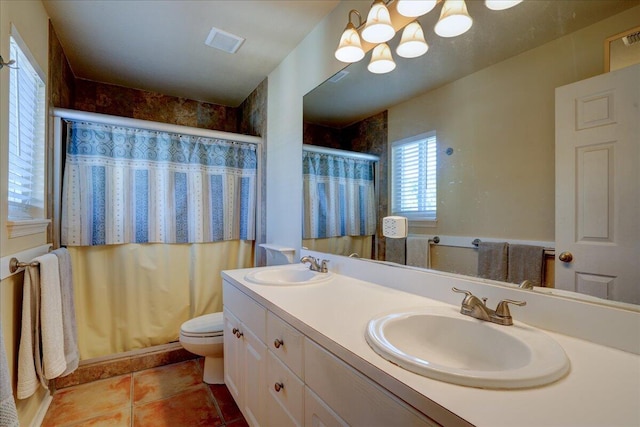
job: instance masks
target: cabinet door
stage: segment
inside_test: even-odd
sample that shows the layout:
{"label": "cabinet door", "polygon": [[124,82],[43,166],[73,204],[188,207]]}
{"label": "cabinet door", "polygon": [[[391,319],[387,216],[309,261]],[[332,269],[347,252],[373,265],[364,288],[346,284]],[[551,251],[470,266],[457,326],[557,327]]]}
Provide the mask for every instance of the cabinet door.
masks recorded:
{"label": "cabinet door", "polygon": [[305,427],[348,427],[348,424],[343,420],[324,402],[312,391],[307,387],[305,387]]}
{"label": "cabinet door", "polygon": [[224,349],[224,376],[225,382],[232,396],[240,408],[242,402],[241,381],[240,377],[241,373],[241,367],[244,363],[243,358],[244,348],[242,340],[237,337],[233,331],[240,329],[240,321],[226,309],[224,311],[224,329],[223,333],[224,339],[223,343]]}
{"label": "cabinet door", "polygon": [[292,426],[303,426],[304,398],[304,385],[302,381],[270,351],[268,351],[267,374],[266,389],[268,393],[268,398],[267,417],[269,426],[277,426],[281,427]]}
{"label": "cabinet door", "polygon": [[266,387],[266,359],[267,351],[266,346],[248,329],[243,325],[242,336],[244,347],[244,363],[241,365],[242,373],[241,377],[243,398],[241,400],[242,404],[241,409],[248,423],[253,427],[257,427],[261,425],[266,425],[265,419],[266,399],[267,394]]}
{"label": "cabinet door", "polygon": [[314,392],[337,414],[351,426],[381,427],[395,426],[418,427],[437,426],[438,424],[427,418],[369,379],[312,341],[307,338],[304,345],[305,363],[305,383]]}

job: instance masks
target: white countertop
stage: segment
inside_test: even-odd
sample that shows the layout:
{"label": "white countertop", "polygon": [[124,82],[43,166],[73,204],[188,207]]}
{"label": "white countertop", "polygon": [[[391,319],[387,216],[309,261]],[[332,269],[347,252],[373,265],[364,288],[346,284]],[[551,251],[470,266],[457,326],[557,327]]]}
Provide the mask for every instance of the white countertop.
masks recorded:
{"label": "white countertop", "polygon": [[[313,285],[293,286],[273,286],[253,284],[244,280],[244,275],[256,269],[242,269],[222,272],[225,278],[296,328],[378,383],[444,425],[461,424],[461,420],[451,416],[450,411],[473,425],[480,426],[538,427],[545,426],[625,426],[640,426],[640,356],[562,334],[544,331],[563,347],[572,365],[568,375],[556,382],[543,387],[515,390],[488,390],[455,385],[427,378],[407,371],[385,360],[371,349],[365,339],[365,329],[369,320],[379,314],[402,309],[430,306],[452,306],[436,300],[337,274],[329,281]],[[517,324],[518,313],[514,309],[512,313]]]}

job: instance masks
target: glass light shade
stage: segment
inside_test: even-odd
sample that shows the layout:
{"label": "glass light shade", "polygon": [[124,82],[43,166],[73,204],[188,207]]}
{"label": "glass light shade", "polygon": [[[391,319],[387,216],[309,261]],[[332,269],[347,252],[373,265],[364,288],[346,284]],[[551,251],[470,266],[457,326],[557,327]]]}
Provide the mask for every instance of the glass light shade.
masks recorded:
{"label": "glass light shade", "polygon": [[437,0],[398,0],[397,6],[396,8],[399,14],[408,17],[417,17],[425,14],[431,11],[437,4]]}
{"label": "glass light shade", "polygon": [[376,74],[380,74],[387,73],[395,69],[396,65],[392,58],[391,51],[389,47],[386,43],[378,44],[373,50],[371,60],[368,66],[369,71]]}
{"label": "glass light shade", "polygon": [[469,15],[467,9],[466,4],[464,0],[446,0],[443,6],[439,20],[435,26],[434,30],[440,37],[454,37],[464,33],[470,29],[472,25],[472,19]]}
{"label": "glass light shade", "polygon": [[425,40],[423,30],[418,22],[414,21],[406,26],[403,31],[400,43],[395,52],[400,56],[406,58],[413,58],[418,57],[426,53],[428,49],[428,45]]}
{"label": "glass light shade", "polygon": [[486,7],[492,10],[504,10],[512,7],[522,2],[522,0],[485,0]]}
{"label": "glass light shade", "polygon": [[349,23],[346,28],[341,37],[339,46],[335,52],[335,57],[342,62],[351,63],[361,60],[366,55],[361,45],[361,41],[358,33],[353,24]]}
{"label": "glass light shade", "polygon": [[362,31],[362,38],[368,42],[373,43],[382,43],[388,41],[395,35],[395,31],[391,23],[390,15],[388,10],[382,1],[377,1],[372,6],[369,12],[364,29]]}

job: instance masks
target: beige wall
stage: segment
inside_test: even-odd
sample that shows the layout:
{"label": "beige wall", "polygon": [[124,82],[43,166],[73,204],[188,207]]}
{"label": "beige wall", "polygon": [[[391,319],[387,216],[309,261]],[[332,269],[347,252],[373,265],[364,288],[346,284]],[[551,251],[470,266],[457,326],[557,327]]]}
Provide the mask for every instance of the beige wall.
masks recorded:
{"label": "beige wall", "polygon": [[[426,234],[450,235],[545,241],[554,241],[554,200],[555,88],[603,73],[603,42],[608,37],[638,24],[639,6],[577,32],[489,67],[438,89],[389,109],[389,142],[435,129],[438,139],[438,227],[411,231]],[[449,147],[453,148],[454,154],[448,157],[444,151]]]}
{"label": "beige wall", "polygon": [[[44,82],[48,82],[48,17],[41,1],[10,1],[2,0],[0,4],[0,53],[5,60],[9,60],[9,37],[12,23],[15,26],[40,68],[45,74]],[[8,94],[9,74],[6,68],[0,71],[0,129],[4,130],[0,134],[0,256],[5,257],[20,251],[43,245],[46,241],[46,233],[9,239],[7,235],[7,171],[8,133]],[[9,367],[15,391],[17,351],[18,346],[22,291],[22,273],[5,279],[0,282],[0,313]],[[45,389],[41,389],[35,395],[28,399],[17,402],[19,416],[21,425],[29,425],[46,395]]]}
{"label": "beige wall", "polygon": [[266,203],[267,243],[274,243],[297,248],[301,248],[302,234],[302,152],[303,130],[302,114],[303,96],[342,68],[344,64],[335,59],[336,38],[344,29],[349,9],[364,10],[370,6],[369,1],[342,1],[336,7],[289,55],[268,77],[267,129],[266,160],[267,179]]}

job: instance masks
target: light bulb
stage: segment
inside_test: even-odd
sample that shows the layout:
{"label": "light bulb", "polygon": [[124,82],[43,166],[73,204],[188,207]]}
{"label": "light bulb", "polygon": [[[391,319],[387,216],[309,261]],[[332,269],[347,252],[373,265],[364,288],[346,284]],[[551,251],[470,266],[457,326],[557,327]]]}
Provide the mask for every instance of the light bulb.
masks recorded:
{"label": "light bulb", "polygon": [[454,37],[464,33],[470,29],[472,25],[472,19],[469,15],[467,9],[466,4],[464,0],[446,0],[442,9],[440,18],[435,27],[434,30],[440,37]]}
{"label": "light bulb", "polygon": [[390,15],[388,10],[382,1],[376,1],[372,6],[367,17],[365,26],[361,33],[364,40],[371,43],[382,43],[388,41],[396,34],[391,23]]}
{"label": "light bulb", "polygon": [[398,0],[397,6],[396,8],[399,14],[408,17],[417,17],[425,14],[431,11],[437,4],[437,0]]}
{"label": "light bulb", "polygon": [[368,66],[369,71],[376,74],[380,74],[387,73],[395,69],[396,65],[392,58],[391,51],[389,47],[385,42],[376,46],[373,51],[371,60]]}
{"label": "light bulb", "polygon": [[423,31],[420,25],[416,20],[404,27],[400,43],[395,52],[400,56],[406,58],[413,58],[418,57],[426,53],[428,49],[428,46],[425,40]]}
{"label": "light bulb", "polygon": [[346,28],[341,37],[338,49],[335,52],[335,57],[342,62],[351,63],[361,60],[365,55],[364,51],[362,48],[360,38],[356,29],[352,23],[349,23]]}
{"label": "light bulb", "polygon": [[513,7],[522,2],[522,0],[485,0],[485,4],[487,8],[498,11],[499,10],[504,10]]}

